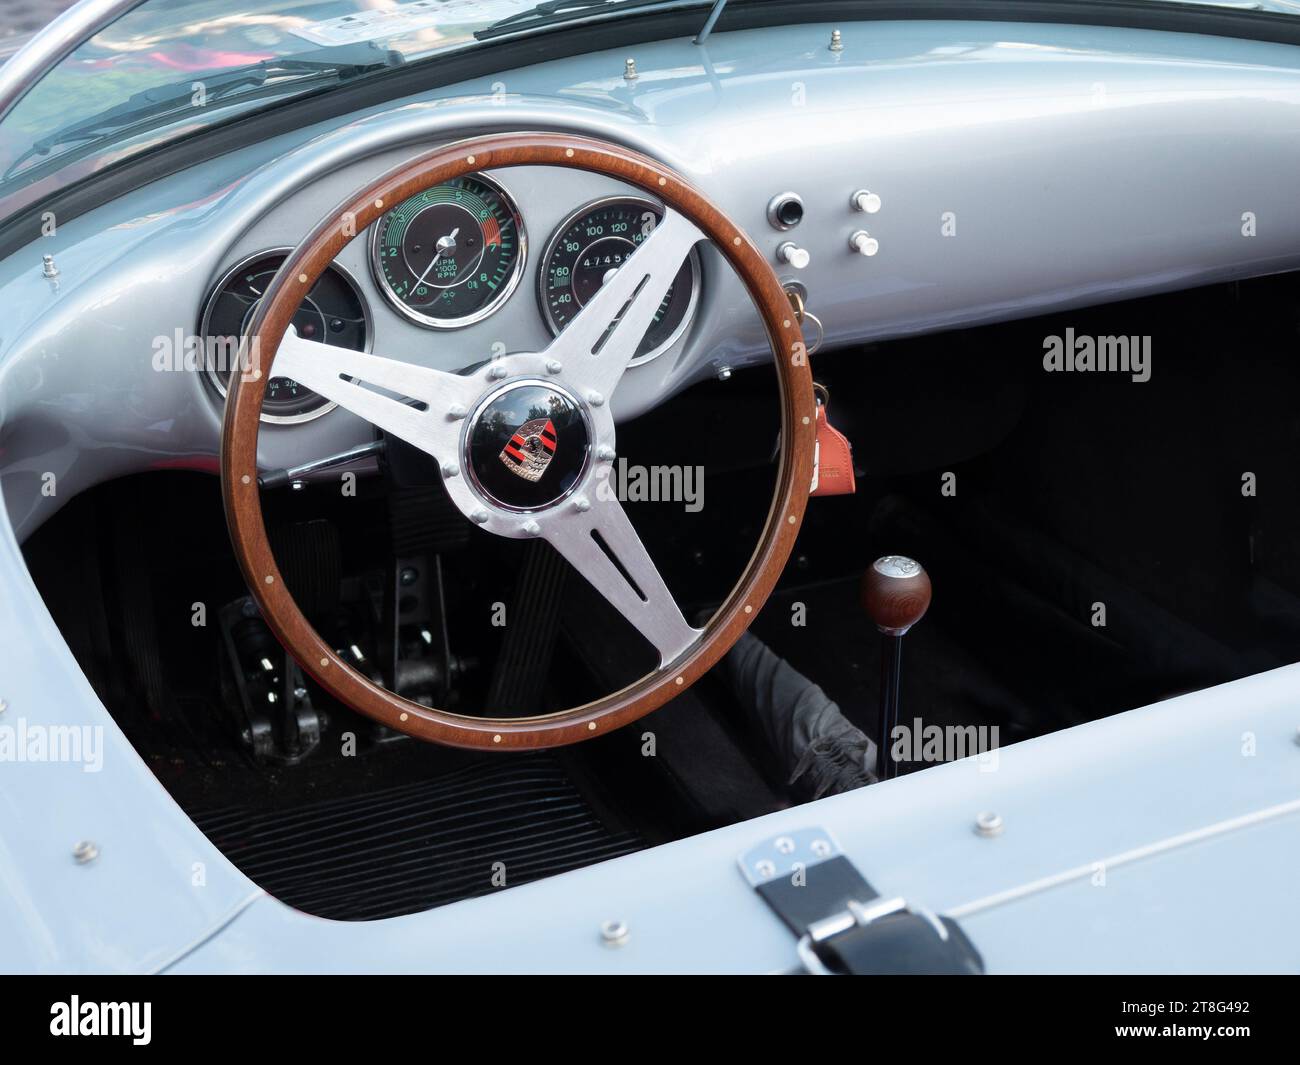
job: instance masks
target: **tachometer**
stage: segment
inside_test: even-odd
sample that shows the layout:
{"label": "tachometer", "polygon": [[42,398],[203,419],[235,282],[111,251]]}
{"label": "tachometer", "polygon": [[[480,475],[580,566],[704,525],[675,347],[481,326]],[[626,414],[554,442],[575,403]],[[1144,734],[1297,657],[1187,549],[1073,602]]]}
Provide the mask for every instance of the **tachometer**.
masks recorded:
{"label": "tachometer", "polygon": [[[642,243],[663,216],[663,207],[651,201],[634,197],[616,197],[586,205],[561,223],[548,243],[539,277],[541,307],[549,328],[558,335],[586,303]],[[666,350],[685,332],[699,296],[699,256],[692,250],[666,294],[638,350],[632,364],[645,363]]]}
{"label": "tachometer", "polygon": [[[200,329],[204,342],[204,366],[209,381],[224,399],[228,379],[235,366],[239,341],[270,282],[286,258],[287,251],[267,251],[240,262],[219,281],[205,304]],[[367,349],[370,334],[365,306],[353,282],[339,267],[332,265],[327,268],[300,305],[291,322],[303,338],[360,351]],[[289,379],[273,376],[268,380],[263,405],[263,421],[293,424],[319,417],[334,406],[329,400]]]}
{"label": "tachometer", "polygon": [[458,328],[481,320],[497,309],[516,287],[526,258],[526,237],[519,211],[500,185],[481,175],[469,175],[438,186],[408,199],[382,216],[375,225],[372,246],[372,260],[379,288],[400,312],[417,323],[434,328]]}

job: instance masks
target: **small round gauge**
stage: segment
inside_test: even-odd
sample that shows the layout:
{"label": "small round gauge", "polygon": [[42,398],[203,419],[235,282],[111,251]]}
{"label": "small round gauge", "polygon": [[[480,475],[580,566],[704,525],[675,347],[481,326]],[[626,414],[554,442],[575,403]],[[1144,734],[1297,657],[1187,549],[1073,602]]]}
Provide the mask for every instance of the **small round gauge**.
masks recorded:
{"label": "small round gauge", "polygon": [[523,271],[526,254],[526,237],[520,214],[503,187],[481,175],[468,175],[424,191],[384,214],[375,225],[372,241],[372,263],[380,290],[403,315],[420,324],[439,329],[459,328],[481,320],[495,311],[513,291]]}
{"label": "small round gauge", "polygon": [[[199,331],[204,339],[204,361],[207,378],[224,399],[228,378],[236,367],[238,343],[269,284],[287,257],[287,250],[267,251],[240,262],[219,281],[205,304]],[[338,266],[328,267],[299,306],[292,320],[300,336],[307,339],[360,351],[368,350],[370,333],[365,305],[354,283]],[[318,417],[334,407],[333,402],[288,378],[275,376],[268,380],[263,402],[262,419],[274,423],[297,423]]]}
{"label": "small round gauge", "polygon": [[[663,217],[663,207],[651,201],[629,196],[599,200],[582,208],[562,222],[547,244],[539,279],[541,306],[548,325],[554,335],[560,333],[614,272],[630,257]],[[636,364],[647,362],[669,348],[684,332],[693,313],[701,285],[698,253],[690,252],[661,303],[632,362]]]}

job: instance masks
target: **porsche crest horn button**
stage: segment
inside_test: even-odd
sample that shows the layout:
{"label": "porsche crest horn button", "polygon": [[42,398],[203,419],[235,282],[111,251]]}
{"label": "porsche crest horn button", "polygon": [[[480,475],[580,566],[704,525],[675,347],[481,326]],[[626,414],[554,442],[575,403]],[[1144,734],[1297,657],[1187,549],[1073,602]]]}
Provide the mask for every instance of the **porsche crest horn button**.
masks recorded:
{"label": "porsche crest horn button", "polygon": [[500,459],[510,471],[528,481],[535,482],[539,480],[552,460],[558,443],[552,421],[548,418],[536,418],[525,423],[517,429],[500,453]]}
{"label": "porsche crest horn button", "polygon": [[486,397],[470,417],[463,443],[466,465],[473,486],[485,500],[507,509],[522,512],[539,510],[556,503],[576,488],[591,458],[591,432],[585,408],[572,394],[552,381],[526,379],[511,382]]}

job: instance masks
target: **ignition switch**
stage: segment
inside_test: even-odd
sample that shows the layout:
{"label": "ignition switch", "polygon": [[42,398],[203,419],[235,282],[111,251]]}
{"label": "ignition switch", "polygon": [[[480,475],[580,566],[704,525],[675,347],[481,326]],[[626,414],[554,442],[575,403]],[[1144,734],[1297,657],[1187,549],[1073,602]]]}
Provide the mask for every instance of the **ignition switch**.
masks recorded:
{"label": "ignition switch", "polygon": [[785,284],[784,289],[790,301],[796,320],[802,328],[806,322],[811,322],[816,330],[816,339],[809,344],[805,333],[805,349],[807,355],[812,355],[821,347],[825,336],[824,326],[820,319],[806,308],[806,290],[801,283],[792,281]]}

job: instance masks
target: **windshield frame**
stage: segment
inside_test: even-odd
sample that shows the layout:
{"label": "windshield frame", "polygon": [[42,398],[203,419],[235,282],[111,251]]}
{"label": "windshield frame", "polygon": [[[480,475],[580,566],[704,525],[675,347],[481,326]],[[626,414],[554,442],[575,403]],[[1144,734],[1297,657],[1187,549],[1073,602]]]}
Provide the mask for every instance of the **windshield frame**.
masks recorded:
{"label": "windshield frame", "polygon": [[81,0],[62,13],[37,33],[0,67],[0,123],[4,120],[29,91],[64,59],[83,43],[144,2],[146,0]]}

